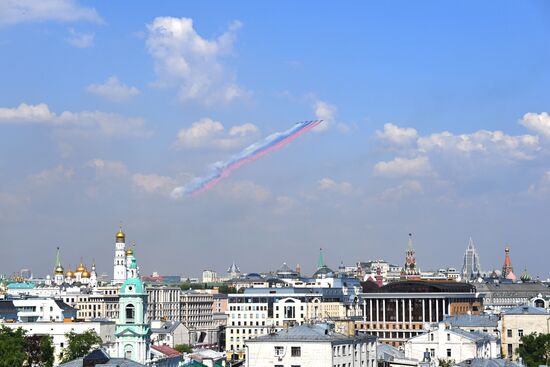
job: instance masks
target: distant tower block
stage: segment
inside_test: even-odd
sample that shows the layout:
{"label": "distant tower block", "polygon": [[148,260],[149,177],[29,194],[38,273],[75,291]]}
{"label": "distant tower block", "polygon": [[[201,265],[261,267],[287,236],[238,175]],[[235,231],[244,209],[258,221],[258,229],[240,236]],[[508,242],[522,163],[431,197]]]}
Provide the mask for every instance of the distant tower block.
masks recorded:
{"label": "distant tower block", "polygon": [[462,270],[462,275],[463,279],[467,280],[471,280],[480,276],[481,274],[481,270],[479,256],[475,248],[474,243],[471,237],[470,237],[468,246],[464,256],[464,260]]}

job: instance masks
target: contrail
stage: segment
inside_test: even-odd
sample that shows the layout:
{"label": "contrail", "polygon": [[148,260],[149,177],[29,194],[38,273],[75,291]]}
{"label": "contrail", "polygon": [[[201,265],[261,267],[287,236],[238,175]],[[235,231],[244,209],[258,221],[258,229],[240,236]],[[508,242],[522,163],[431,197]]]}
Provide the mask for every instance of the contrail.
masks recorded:
{"label": "contrail", "polygon": [[262,141],[252,144],[239,153],[228,160],[218,162],[213,165],[212,173],[206,176],[198,178],[186,185],[175,188],[170,195],[174,198],[179,198],[185,195],[193,195],[198,194],[211,188],[215,185],[222,179],[229,176],[232,172],[244,165],[286,145],[299,136],[319,125],[323,120],[315,120],[296,123],[293,127],[283,132],[277,132],[267,137]]}

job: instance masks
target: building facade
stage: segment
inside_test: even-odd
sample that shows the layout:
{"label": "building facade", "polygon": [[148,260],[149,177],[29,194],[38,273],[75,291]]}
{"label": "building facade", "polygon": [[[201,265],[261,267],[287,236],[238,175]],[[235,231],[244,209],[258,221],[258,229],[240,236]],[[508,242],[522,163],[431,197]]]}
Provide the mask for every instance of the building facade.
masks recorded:
{"label": "building facade", "polygon": [[364,335],[351,337],[336,333],[331,330],[329,325],[304,324],[251,339],[246,341],[247,356],[246,367],[300,366],[330,367],[337,366],[354,367],[358,366],[365,367],[376,367],[376,338]]}
{"label": "building facade", "polygon": [[370,282],[364,282],[364,292],[358,295],[358,302],[362,310],[362,319],[357,321],[356,329],[378,337],[381,342],[390,344],[394,346],[401,346],[407,340],[418,335],[425,333],[424,327],[426,323],[436,323],[442,321],[446,315],[479,314],[482,309],[482,299],[475,293],[475,289],[471,284],[452,282],[430,282],[413,280],[391,283],[382,287],[378,287]]}

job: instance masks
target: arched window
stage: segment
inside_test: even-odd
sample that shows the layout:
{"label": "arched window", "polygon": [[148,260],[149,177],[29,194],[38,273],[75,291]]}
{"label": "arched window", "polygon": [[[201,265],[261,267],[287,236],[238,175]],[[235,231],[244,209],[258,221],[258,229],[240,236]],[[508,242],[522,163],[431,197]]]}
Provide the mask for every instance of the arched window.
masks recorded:
{"label": "arched window", "polygon": [[133,304],[128,304],[125,309],[126,314],[126,322],[129,323],[134,323],[135,315],[135,308]]}

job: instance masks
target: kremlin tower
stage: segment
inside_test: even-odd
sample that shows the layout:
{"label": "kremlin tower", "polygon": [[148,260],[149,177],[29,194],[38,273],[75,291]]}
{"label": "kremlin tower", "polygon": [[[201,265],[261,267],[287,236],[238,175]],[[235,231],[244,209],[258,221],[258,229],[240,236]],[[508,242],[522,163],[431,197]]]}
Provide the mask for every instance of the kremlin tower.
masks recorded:
{"label": "kremlin tower", "polygon": [[412,235],[413,234],[409,233],[408,245],[407,246],[406,256],[404,268],[402,272],[402,277],[409,279],[420,279],[420,274],[416,264],[415,251],[413,247],[412,240]]}
{"label": "kremlin tower", "polygon": [[116,239],[115,246],[114,268],[113,275],[113,284],[122,284],[126,280],[127,276],[126,258],[125,247],[125,235],[120,226],[118,233],[117,231],[115,238]]}
{"label": "kremlin tower", "polygon": [[511,252],[510,251],[509,247],[505,247],[505,259],[504,264],[502,270],[502,277],[509,280],[516,281],[516,277],[514,273],[513,274],[513,269],[509,254]]}

